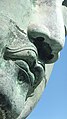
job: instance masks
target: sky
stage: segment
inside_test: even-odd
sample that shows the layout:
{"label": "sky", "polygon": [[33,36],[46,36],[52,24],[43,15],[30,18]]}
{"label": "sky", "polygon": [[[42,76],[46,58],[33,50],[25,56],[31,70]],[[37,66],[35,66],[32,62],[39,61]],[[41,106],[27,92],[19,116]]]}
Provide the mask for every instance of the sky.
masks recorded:
{"label": "sky", "polygon": [[44,91],[40,100],[32,112],[28,117],[27,119],[67,119],[67,68],[66,70],[67,66],[67,39],[66,37],[66,42],[64,47],[62,51],[61,50],[61,54],[59,60],[55,63],[54,68],[51,75],[50,80],[49,80],[47,85]]}

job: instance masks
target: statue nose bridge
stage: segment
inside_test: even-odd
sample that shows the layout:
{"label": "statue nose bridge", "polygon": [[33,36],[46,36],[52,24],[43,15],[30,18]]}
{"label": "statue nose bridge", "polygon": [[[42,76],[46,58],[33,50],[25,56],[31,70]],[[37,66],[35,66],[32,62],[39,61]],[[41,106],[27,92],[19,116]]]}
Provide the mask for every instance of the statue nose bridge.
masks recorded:
{"label": "statue nose bridge", "polygon": [[57,60],[59,56],[59,52],[62,48],[62,45],[60,44],[61,43],[56,40],[57,39],[53,39],[51,38],[51,34],[48,28],[47,29],[44,25],[34,24],[30,24],[28,27],[27,33],[28,35],[29,40],[37,47],[40,58],[44,60],[46,62],[44,63],[50,64],[48,63],[53,63]]}

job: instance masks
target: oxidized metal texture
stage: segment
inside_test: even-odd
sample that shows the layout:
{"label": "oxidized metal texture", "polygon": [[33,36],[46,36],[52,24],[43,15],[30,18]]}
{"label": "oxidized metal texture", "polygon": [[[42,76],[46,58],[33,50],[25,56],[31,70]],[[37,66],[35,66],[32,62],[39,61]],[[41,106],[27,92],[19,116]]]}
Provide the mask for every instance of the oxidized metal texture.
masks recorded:
{"label": "oxidized metal texture", "polygon": [[[58,55],[60,51],[64,46],[65,38],[65,30],[67,27],[67,23],[66,19],[65,19],[67,15],[66,11],[67,11],[65,7],[62,8],[62,3],[62,1],[65,6],[65,1],[61,0],[26,0],[28,1],[22,0],[11,0],[13,1],[7,0],[1,0],[0,3],[0,119],[25,119],[30,113],[39,100],[46,84],[48,81],[52,70],[53,64],[58,58]],[[62,10],[63,8],[63,13],[62,15]],[[65,28],[64,30],[64,26],[65,24]],[[66,29],[66,33],[67,33],[67,31]]]}

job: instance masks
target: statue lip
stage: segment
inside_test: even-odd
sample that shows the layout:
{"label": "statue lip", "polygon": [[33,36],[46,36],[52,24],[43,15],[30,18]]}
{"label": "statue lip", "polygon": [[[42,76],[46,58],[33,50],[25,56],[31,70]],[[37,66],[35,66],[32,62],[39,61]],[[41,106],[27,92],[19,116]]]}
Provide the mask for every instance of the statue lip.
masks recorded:
{"label": "statue lip", "polygon": [[8,47],[6,46],[4,50],[4,55],[3,56],[5,60],[9,60],[12,59],[13,61],[16,60],[21,60],[28,61],[30,58],[30,61],[37,59],[35,58],[38,57],[38,53],[36,47],[34,46],[35,47],[31,46],[24,46],[20,48],[16,48]]}
{"label": "statue lip", "polygon": [[[45,73],[45,66],[39,61],[38,54],[36,47],[33,45],[29,47],[30,46],[27,46],[25,48],[25,46],[18,49],[19,48],[6,47],[5,49],[4,56],[3,56],[5,60],[11,60],[15,62],[16,66],[18,66],[20,71],[21,71],[21,75],[23,72],[24,77],[25,75],[28,80],[28,82],[32,88],[33,86],[35,90],[35,88],[36,88],[44,77]],[[22,83],[22,79],[21,81],[18,82]]]}
{"label": "statue lip", "polygon": [[[27,100],[28,97],[32,96],[32,93],[33,93],[35,89],[40,83],[44,78],[45,77],[45,66],[44,67],[42,63],[38,61],[38,62],[35,63],[31,69],[29,64],[26,62],[22,60],[16,60],[15,63],[19,67],[20,70],[19,71],[21,71],[21,74],[22,74],[22,79],[19,79],[20,75],[19,75],[18,79],[19,79],[19,84],[22,85],[23,82],[24,82],[24,78],[25,78],[25,82],[29,84],[29,89],[25,100]],[[23,78],[24,75],[24,78]],[[19,74],[19,73],[18,74]]]}
{"label": "statue lip", "polygon": [[[45,66],[39,61],[34,63],[32,67],[30,67],[30,65],[26,62],[22,60],[16,60],[15,63],[19,68],[20,70],[18,71],[21,71],[22,75],[27,75],[25,76],[28,80],[27,81],[30,85],[30,86],[36,85],[34,84],[38,81],[36,81],[37,76],[36,75],[36,71],[38,74],[38,71],[40,75],[41,74],[40,78],[42,78],[40,80],[42,79],[44,75],[42,74],[45,74]],[[23,78],[21,79],[20,79],[19,83],[22,84],[22,82]],[[36,77],[36,78],[35,79],[35,77]],[[40,82],[41,81],[39,81],[39,82]],[[34,86],[34,87],[35,87],[36,86]]]}
{"label": "statue lip", "polygon": [[15,53],[20,52],[26,50],[31,50],[35,52],[37,54],[38,54],[37,51],[36,47],[34,45],[32,46],[26,46],[24,45],[23,47],[19,48],[13,48],[6,46],[5,49],[6,51],[5,52],[11,53]]}
{"label": "statue lip", "polygon": [[[28,63],[22,60],[16,60],[15,63],[18,67],[19,69],[18,75],[19,75],[18,78],[20,84],[22,84],[22,81],[26,80],[25,81],[25,82],[30,84],[32,86],[34,82],[35,78],[34,74],[32,73],[28,64]],[[20,75],[21,74],[22,75],[22,79],[19,79]],[[19,74],[19,73],[20,73],[20,74]]]}

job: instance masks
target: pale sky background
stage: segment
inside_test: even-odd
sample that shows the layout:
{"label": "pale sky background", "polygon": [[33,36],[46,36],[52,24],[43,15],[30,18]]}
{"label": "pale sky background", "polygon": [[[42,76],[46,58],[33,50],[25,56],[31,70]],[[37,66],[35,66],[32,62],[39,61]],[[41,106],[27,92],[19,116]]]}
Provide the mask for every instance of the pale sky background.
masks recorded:
{"label": "pale sky background", "polygon": [[33,111],[27,119],[67,119],[67,37],[66,39],[66,43],[64,48],[61,52],[61,54],[60,58],[55,64],[54,69],[51,76],[50,80],[49,80],[45,90],[44,91],[40,100],[36,107],[35,107]]}

